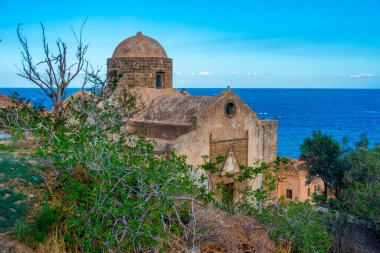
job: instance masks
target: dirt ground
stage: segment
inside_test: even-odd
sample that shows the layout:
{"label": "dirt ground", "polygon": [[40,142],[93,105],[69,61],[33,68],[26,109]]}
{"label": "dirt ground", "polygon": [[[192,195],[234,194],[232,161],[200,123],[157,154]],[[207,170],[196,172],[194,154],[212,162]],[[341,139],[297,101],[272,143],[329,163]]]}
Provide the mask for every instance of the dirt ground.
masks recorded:
{"label": "dirt ground", "polygon": [[14,239],[13,235],[11,232],[7,232],[5,233],[1,233],[0,236],[0,253],[34,253],[35,251],[31,248],[25,244],[18,241]]}

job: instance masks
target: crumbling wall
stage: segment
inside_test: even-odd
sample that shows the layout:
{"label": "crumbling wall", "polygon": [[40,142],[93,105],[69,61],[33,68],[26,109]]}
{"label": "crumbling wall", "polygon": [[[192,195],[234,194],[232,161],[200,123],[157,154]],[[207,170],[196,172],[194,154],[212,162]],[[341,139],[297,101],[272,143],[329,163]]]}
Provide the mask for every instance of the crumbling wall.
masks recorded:
{"label": "crumbling wall", "polygon": [[336,247],[335,252],[350,253],[380,253],[380,238],[373,226],[368,226],[368,224],[360,224],[353,222],[345,222],[338,227],[335,239],[336,241]]}

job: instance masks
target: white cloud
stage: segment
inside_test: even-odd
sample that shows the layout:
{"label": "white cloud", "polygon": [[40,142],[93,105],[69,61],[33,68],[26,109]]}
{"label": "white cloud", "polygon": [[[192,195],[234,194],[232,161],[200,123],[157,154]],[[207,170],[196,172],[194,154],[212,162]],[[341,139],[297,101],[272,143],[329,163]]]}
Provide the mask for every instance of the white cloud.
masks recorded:
{"label": "white cloud", "polygon": [[176,71],[175,69],[174,74],[174,75],[179,76],[183,74],[181,71]]}
{"label": "white cloud", "polygon": [[193,76],[202,76],[207,77],[213,75],[213,74],[208,71],[204,70],[206,71],[194,72],[190,72],[190,75]]}
{"label": "white cloud", "polygon": [[198,74],[201,76],[210,76],[213,74],[207,71],[202,71]]}
{"label": "white cloud", "polygon": [[257,76],[260,75],[256,72],[248,72],[247,75],[250,76]]}
{"label": "white cloud", "polygon": [[365,73],[361,73],[357,74],[353,74],[349,76],[350,78],[355,79],[370,78],[371,78],[375,76],[373,74]]}
{"label": "white cloud", "polygon": [[231,74],[232,76],[236,76],[240,74],[237,72],[232,72]]}

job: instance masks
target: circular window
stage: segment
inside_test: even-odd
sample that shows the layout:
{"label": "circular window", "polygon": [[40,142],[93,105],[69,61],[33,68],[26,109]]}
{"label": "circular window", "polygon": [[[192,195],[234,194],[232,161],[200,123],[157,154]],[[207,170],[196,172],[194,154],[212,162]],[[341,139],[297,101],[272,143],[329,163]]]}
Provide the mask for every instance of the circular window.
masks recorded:
{"label": "circular window", "polygon": [[236,111],[236,107],[234,103],[230,102],[228,102],[225,107],[225,111],[226,115],[228,118],[232,118],[234,115]]}

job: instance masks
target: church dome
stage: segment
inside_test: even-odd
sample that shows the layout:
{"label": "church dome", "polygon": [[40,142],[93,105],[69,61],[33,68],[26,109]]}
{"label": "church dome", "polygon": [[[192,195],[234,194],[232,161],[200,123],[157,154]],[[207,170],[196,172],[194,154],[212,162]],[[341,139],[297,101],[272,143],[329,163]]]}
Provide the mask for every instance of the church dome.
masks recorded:
{"label": "church dome", "polygon": [[146,57],[163,58],[167,58],[167,55],[163,47],[155,40],[149,37],[144,35],[140,32],[136,32],[138,33],[134,36],[130,37],[121,42],[116,48],[113,53],[112,58],[138,57]]}

